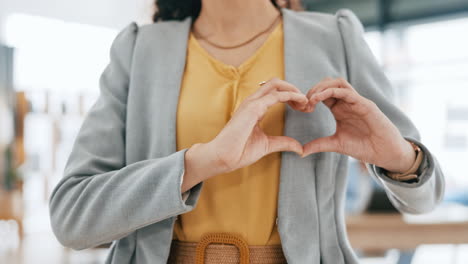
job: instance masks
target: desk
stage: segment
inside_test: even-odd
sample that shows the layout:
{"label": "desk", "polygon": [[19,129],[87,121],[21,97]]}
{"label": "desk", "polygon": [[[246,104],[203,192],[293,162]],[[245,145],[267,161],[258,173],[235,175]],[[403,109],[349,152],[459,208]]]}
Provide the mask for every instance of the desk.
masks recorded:
{"label": "desk", "polygon": [[349,239],[353,248],[368,251],[382,251],[390,249],[412,250],[422,244],[468,244],[468,222],[459,222],[420,224],[408,223],[404,222],[401,214],[364,214],[363,215],[347,216],[347,227]]}

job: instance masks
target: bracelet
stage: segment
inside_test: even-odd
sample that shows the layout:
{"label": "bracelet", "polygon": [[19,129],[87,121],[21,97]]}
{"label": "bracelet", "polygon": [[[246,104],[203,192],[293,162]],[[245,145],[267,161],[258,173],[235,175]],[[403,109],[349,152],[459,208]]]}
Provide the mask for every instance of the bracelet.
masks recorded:
{"label": "bracelet", "polygon": [[412,146],[416,153],[416,157],[415,161],[411,167],[406,172],[400,173],[396,172],[392,172],[385,170],[385,174],[389,177],[395,180],[400,181],[405,181],[415,179],[419,178],[418,177],[416,173],[418,170],[422,162],[423,158],[423,153],[420,147],[413,142],[407,140]]}

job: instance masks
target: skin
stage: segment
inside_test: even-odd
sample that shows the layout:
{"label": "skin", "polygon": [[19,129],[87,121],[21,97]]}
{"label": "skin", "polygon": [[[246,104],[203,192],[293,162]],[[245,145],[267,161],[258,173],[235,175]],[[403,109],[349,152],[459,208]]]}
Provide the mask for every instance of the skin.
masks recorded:
{"label": "skin", "polygon": [[[205,39],[224,46],[229,46],[241,43],[251,38],[258,33],[268,29],[275,20],[280,14],[279,10],[273,6],[269,0],[257,0],[253,1],[245,0],[202,0],[202,7],[199,17],[195,20],[192,30],[202,37],[197,40],[203,48],[215,58],[229,65],[237,67],[254,53],[264,42],[274,28],[274,24],[270,30],[256,38],[251,42],[238,48],[230,49],[220,49],[209,44]],[[279,22],[278,20],[275,25]]]}
{"label": "skin", "polygon": [[[410,143],[403,138],[398,129],[380,110],[374,102],[362,96],[345,80],[341,78],[334,79],[326,78],[314,86],[305,94],[292,84],[274,77],[242,101],[230,120],[214,139],[205,143],[198,143],[191,146],[185,155],[185,171],[181,191],[185,192],[200,182],[220,174],[226,173],[252,164],[264,156],[274,152],[283,151],[295,152],[302,158],[314,153],[323,152],[336,152],[350,156],[367,163],[373,164],[393,172],[406,172],[414,162],[416,155]],[[268,27],[276,17],[279,11],[267,0],[202,0],[202,9],[199,17],[194,24],[194,28],[203,36],[209,36],[210,40],[219,44],[237,43]],[[336,120],[336,131],[334,135],[313,140],[302,146],[296,139],[285,136],[268,136],[260,129],[259,122],[271,106],[278,103],[286,103],[295,110],[311,114],[320,101],[328,107]],[[199,41],[207,51],[224,63],[238,66],[257,49],[269,34],[265,35],[247,45],[233,50],[220,50],[206,42]]]}

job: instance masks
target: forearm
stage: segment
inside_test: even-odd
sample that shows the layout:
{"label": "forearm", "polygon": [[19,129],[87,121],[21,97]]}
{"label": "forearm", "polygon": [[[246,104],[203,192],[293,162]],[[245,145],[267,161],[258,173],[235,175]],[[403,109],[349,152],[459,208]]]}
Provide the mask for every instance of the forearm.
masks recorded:
{"label": "forearm", "polygon": [[225,171],[223,167],[216,157],[216,155],[213,148],[215,147],[209,143],[198,143],[191,146],[187,151],[185,155],[185,170],[182,181],[181,192],[183,193],[199,183],[221,173]]}
{"label": "forearm", "polygon": [[418,171],[417,181],[408,182],[395,180],[387,176],[384,169],[373,164],[366,163],[369,173],[381,182],[389,195],[389,198],[393,205],[402,212],[415,214],[429,212],[443,199],[445,187],[444,176],[440,166],[435,156],[421,143],[414,138],[406,137],[416,143],[421,149],[424,157]]}
{"label": "forearm", "polygon": [[[359,93],[376,104],[381,111],[396,126],[403,137],[414,142],[421,148],[424,155],[416,182],[407,182],[397,181],[385,175],[383,168],[396,172],[401,172],[410,167],[410,162],[414,160],[407,143],[403,149],[409,149],[399,156],[393,154],[394,160],[402,160],[401,167],[387,162],[378,164],[366,163],[369,173],[382,184],[390,200],[397,209],[406,213],[423,213],[431,211],[443,198],[445,186],[444,176],[436,157],[421,142],[421,138],[418,130],[412,121],[390,100],[389,95],[392,90],[392,85],[384,73],[367,45],[363,36],[364,28],[355,14],[349,10],[343,9],[337,12],[337,18],[342,38],[349,82],[355,87],[359,87]],[[380,131],[389,131],[385,129]]]}
{"label": "forearm", "polygon": [[[58,184],[51,196],[50,203],[51,224],[54,232],[59,240],[63,245],[76,249],[82,249],[92,247],[118,239],[137,229],[168,218],[168,217],[190,211],[195,205],[193,199],[188,203],[184,203],[174,190],[178,189],[180,180],[178,176],[183,169],[184,151],[182,150],[160,158],[139,161],[128,165],[120,169],[98,172],[100,162],[97,158],[86,163],[82,153],[75,150],[63,180]],[[197,195],[197,189],[192,188],[194,197]]]}

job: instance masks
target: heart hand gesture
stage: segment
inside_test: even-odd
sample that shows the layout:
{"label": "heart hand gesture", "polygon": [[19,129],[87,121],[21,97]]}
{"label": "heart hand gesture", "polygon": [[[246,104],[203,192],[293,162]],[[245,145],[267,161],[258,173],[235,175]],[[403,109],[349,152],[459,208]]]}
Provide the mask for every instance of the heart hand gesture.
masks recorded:
{"label": "heart hand gesture", "polygon": [[308,143],[303,146],[303,156],[318,152],[336,152],[350,156],[367,163],[371,163],[391,171],[402,172],[410,168],[415,158],[415,153],[409,142],[405,140],[398,129],[385,115],[374,102],[358,94],[356,90],[345,80],[340,78],[336,79],[326,78],[311,89],[307,94],[309,103],[305,111],[310,113],[314,110],[317,103],[321,101],[330,109],[336,121],[336,131],[334,135],[316,139]]}
{"label": "heart hand gesture", "polygon": [[[246,98],[220,133],[210,142],[211,148],[215,153],[216,158],[223,168],[222,172],[228,172],[251,164],[270,153],[280,151],[290,151],[295,152],[304,157],[310,154],[320,152],[336,152],[351,156],[364,162],[371,163],[393,172],[402,172],[410,167],[415,158],[415,154],[409,142],[404,139],[395,125],[380,110],[374,102],[358,94],[356,90],[344,79],[325,79],[314,86],[305,96],[299,89],[284,81],[274,78],[262,86],[254,93]],[[295,139],[285,136],[270,136],[265,134],[258,124],[265,114],[269,107],[277,103],[287,103],[295,110],[305,112],[313,112],[318,102],[323,102],[331,111],[336,121],[336,134],[312,140],[303,146]]]}
{"label": "heart hand gesture", "polygon": [[220,165],[224,167],[223,172],[227,172],[250,165],[269,153],[281,151],[290,151],[295,152],[301,156],[303,152],[303,147],[297,140],[286,136],[271,136],[264,133],[259,124],[269,107],[278,103],[286,103],[296,110],[301,111],[307,106],[309,100],[298,88],[280,79],[274,78],[261,86],[257,91],[244,99],[238,107],[232,117],[221,131],[210,143],[213,147]]}

